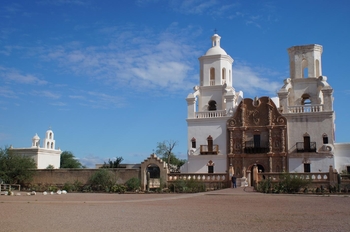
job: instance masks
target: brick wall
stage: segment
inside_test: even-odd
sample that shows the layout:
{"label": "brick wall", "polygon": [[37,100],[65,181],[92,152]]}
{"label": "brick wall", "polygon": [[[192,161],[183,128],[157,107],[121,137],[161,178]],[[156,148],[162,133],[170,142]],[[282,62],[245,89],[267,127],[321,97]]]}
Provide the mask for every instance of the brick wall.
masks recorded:
{"label": "brick wall", "polygon": [[[100,169],[55,169],[51,170],[47,169],[43,169],[41,170],[33,170],[35,174],[31,183],[33,185],[43,185],[47,184],[54,185],[63,185],[68,182],[73,183],[77,181],[81,182],[82,184],[86,184],[92,175]],[[117,168],[113,169],[108,169],[116,178],[118,184],[123,184],[128,180],[134,177],[141,178],[140,169],[124,169]]]}

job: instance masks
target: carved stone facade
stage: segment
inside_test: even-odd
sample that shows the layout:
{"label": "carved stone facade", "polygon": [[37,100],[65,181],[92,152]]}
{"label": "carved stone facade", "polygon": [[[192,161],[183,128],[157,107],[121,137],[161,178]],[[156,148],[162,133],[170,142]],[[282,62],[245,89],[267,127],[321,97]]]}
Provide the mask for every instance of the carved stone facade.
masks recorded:
{"label": "carved stone facade", "polygon": [[242,100],[233,116],[227,122],[227,132],[228,170],[233,168],[235,176],[242,177],[248,177],[254,166],[258,166],[258,169],[263,172],[277,172],[286,171],[287,163],[287,142],[286,133],[287,123],[286,118],[282,116],[272,99],[268,97],[262,97],[254,100],[247,98]]}

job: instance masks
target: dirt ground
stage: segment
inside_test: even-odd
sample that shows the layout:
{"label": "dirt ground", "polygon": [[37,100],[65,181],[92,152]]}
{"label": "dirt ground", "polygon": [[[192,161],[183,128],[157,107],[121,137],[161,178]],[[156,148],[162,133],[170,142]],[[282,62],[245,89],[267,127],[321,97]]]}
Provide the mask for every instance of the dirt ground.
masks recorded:
{"label": "dirt ground", "polygon": [[65,195],[43,195],[39,193],[34,196],[26,196],[24,192],[19,196],[0,196],[0,231],[149,231],[282,231],[350,231],[350,196],[339,195],[335,196],[261,194],[255,192],[251,189],[237,188],[194,194],[104,194],[82,193],[69,193]]}

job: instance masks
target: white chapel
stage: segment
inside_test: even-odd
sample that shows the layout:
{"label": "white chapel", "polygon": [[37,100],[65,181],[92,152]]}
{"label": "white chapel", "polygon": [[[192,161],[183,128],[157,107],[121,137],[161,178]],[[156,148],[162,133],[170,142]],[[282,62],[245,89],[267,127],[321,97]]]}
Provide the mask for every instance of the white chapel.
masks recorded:
{"label": "white chapel", "polygon": [[32,139],[32,143],[31,147],[27,148],[14,148],[11,146],[10,148],[13,153],[18,155],[25,156],[33,158],[37,166],[37,169],[45,169],[50,166],[56,169],[60,169],[60,156],[62,152],[59,148],[57,150],[55,147],[54,132],[50,129],[46,131],[45,138],[43,142],[43,147],[40,146],[40,138],[36,133]]}

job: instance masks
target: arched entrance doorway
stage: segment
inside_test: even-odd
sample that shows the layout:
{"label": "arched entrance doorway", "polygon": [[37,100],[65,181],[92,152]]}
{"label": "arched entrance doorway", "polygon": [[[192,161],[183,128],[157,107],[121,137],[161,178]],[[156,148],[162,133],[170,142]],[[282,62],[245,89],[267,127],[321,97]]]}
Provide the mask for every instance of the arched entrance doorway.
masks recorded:
{"label": "arched entrance doorway", "polygon": [[160,186],[160,169],[158,165],[154,164],[149,164],[146,169],[147,177],[147,189],[152,189],[161,187]]}

